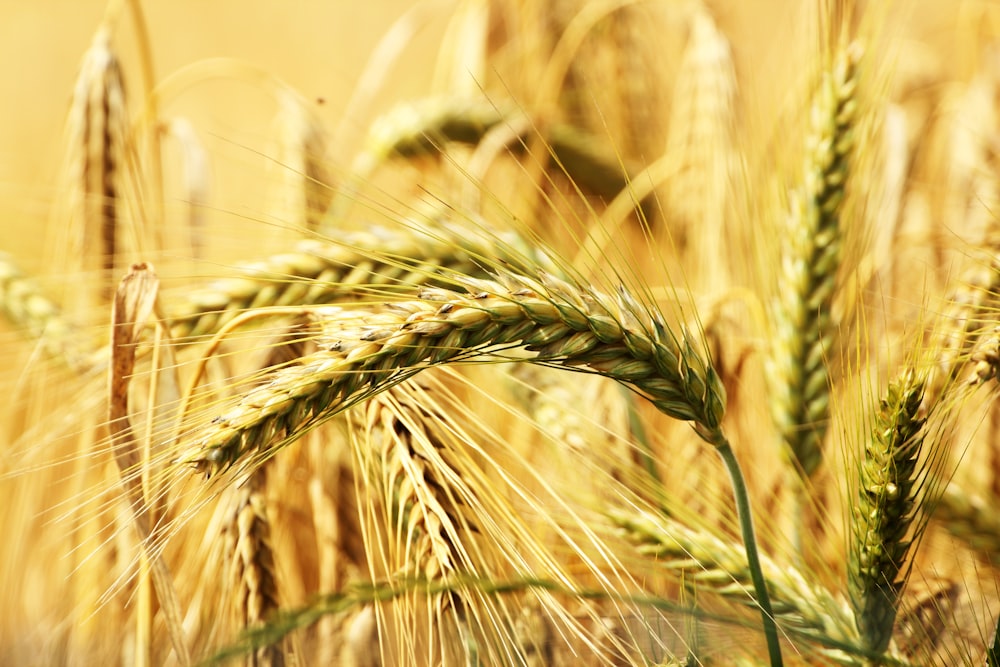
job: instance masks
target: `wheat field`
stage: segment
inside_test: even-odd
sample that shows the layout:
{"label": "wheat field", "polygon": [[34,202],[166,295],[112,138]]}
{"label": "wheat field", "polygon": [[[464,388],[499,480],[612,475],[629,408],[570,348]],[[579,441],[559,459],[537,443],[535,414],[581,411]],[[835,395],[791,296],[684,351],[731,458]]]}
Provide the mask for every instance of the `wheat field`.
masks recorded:
{"label": "wheat field", "polygon": [[359,7],[334,3],[91,1],[0,6],[6,123],[0,124],[0,376],[5,444],[0,457],[0,594],[0,663],[23,665],[714,665],[1000,665],[1000,403],[1000,184],[1000,6],[984,0],[901,0],[889,3],[705,0],[388,0]]}

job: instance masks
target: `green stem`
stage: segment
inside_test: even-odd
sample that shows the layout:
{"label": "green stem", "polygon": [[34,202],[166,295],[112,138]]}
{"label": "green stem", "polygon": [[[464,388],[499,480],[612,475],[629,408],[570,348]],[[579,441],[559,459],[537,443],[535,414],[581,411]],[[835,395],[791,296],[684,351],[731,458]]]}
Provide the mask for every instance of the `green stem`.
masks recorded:
{"label": "green stem", "polygon": [[771,667],[782,667],[783,662],[778,637],[778,633],[759,557],[745,480],[738,462],[730,444],[721,431],[717,431],[712,440],[730,475],[743,540],[750,572],[762,618],[763,626],[769,654]]}

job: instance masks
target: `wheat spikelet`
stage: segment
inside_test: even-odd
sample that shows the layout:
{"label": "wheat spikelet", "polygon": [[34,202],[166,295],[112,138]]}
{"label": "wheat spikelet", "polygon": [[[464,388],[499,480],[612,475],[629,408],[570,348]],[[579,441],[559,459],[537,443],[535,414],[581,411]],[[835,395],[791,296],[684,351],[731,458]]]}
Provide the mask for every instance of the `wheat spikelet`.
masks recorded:
{"label": "wheat spikelet", "polygon": [[822,461],[822,446],[829,413],[828,378],[826,366],[836,333],[832,310],[844,234],[841,212],[851,165],[857,109],[857,67],[859,56],[856,44],[840,51],[822,80],[812,112],[813,126],[801,188],[795,195],[787,229],[789,244],[782,257],[781,304],[774,317],[776,327],[774,351],[770,363],[773,386],[773,413],[789,460],[806,479],[815,473]]}
{"label": "wheat spikelet", "polygon": [[920,473],[917,461],[924,439],[924,419],[919,413],[924,397],[924,382],[909,372],[891,384],[881,404],[871,439],[867,444],[860,472],[859,501],[853,515],[853,544],[850,552],[848,586],[859,632],[866,648],[876,653],[883,653],[889,645],[906,575],[902,568],[911,542],[906,539],[917,513],[915,494]]}
{"label": "wheat spikelet", "polygon": [[[615,513],[610,517],[642,554],[656,558],[657,567],[665,568],[688,584],[715,593],[744,605],[755,607],[745,551],[741,545],[731,543],[703,530],[694,530],[675,521],[645,513]],[[764,557],[762,564],[772,602],[774,614],[782,629],[796,637],[809,639],[827,647],[824,651],[848,664],[864,664],[863,659],[850,656],[850,651],[861,652],[861,647],[848,606],[828,591],[810,582],[808,575]]]}
{"label": "wheat spikelet", "polygon": [[489,348],[520,346],[536,353],[535,361],[578,368],[611,377],[644,393],[663,414],[692,423],[697,433],[708,442],[719,442],[725,396],[714,370],[697,352],[690,338],[674,334],[654,313],[640,311],[626,292],[616,301],[547,277],[542,282],[507,274],[506,283],[468,280],[472,293],[465,295],[445,290],[427,290],[424,301],[396,304],[392,309],[341,321],[336,341],[329,350],[306,357],[266,378],[266,384],[242,397],[235,406],[188,436],[194,445],[182,459],[205,469],[225,468],[251,454],[268,457],[275,440],[295,438],[306,427],[328,417],[352,403],[433,364],[471,358]]}

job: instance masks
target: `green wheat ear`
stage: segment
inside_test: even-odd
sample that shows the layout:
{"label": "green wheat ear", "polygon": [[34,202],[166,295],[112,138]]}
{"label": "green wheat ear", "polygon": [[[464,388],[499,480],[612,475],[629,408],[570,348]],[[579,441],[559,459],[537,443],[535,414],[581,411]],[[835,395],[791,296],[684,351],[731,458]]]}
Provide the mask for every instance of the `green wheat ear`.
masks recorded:
{"label": "green wheat ear", "polygon": [[872,436],[867,445],[860,470],[858,501],[853,518],[853,542],[849,555],[848,588],[857,626],[866,648],[880,654],[888,649],[906,575],[902,570],[910,544],[907,534],[916,517],[915,498],[920,471],[918,461],[925,435],[925,419],[921,413],[925,384],[908,371],[891,384],[881,402]]}
{"label": "green wheat ear", "polygon": [[781,300],[775,312],[775,350],[770,361],[770,375],[773,380],[773,416],[783,442],[785,453],[803,478],[809,479],[822,463],[822,445],[829,416],[829,380],[826,366],[837,328],[832,312],[842,254],[844,233],[842,211],[853,154],[858,108],[856,98],[859,49],[853,44],[839,53],[831,68],[825,73],[812,108],[812,127],[806,164],[798,190],[794,193],[787,228],[788,247],[783,250],[781,274]]}

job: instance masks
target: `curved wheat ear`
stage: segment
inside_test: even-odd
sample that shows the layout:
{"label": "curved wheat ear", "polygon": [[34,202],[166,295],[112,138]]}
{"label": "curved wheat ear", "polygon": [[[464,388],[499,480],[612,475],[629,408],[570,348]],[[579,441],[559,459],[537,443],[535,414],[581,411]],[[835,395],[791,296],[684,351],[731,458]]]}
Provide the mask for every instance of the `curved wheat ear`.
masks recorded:
{"label": "curved wheat ear", "polygon": [[800,190],[794,196],[787,229],[789,247],[782,252],[781,302],[775,315],[776,331],[775,347],[770,363],[773,382],[773,414],[790,460],[805,478],[812,476],[822,462],[822,445],[829,415],[828,377],[826,365],[836,332],[832,311],[837,275],[841,262],[843,234],[841,215],[852,156],[857,108],[856,100],[858,48],[854,45],[838,53],[831,69],[825,73],[812,110],[813,127],[808,159]]}
{"label": "curved wheat ear", "polygon": [[[746,553],[743,546],[721,539],[708,531],[690,529],[676,521],[645,513],[627,514],[611,514],[611,519],[640,552],[656,559],[656,565],[672,572],[686,583],[745,605],[756,607]],[[808,577],[794,568],[763,558],[761,562],[776,620],[785,631],[799,637],[827,646],[823,651],[843,664],[868,664],[833,646],[862,651],[850,610],[845,603],[826,590],[811,583]]]}
{"label": "curved wheat ear", "polygon": [[450,275],[485,275],[483,267],[501,263],[520,271],[532,266],[558,273],[556,266],[544,253],[533,248],[516,234],[491,232],[487,234],[440,223],[430,229],[370,227],[366,232],[340,233],[338,242],[305,241],[300,243],[290,252],[282,253],[239,267],[240,276],[216,280],[208,286],[187,294],[170,310],[172,335],[179,340],[211,335],[246,310],[279,306],[315,305],[362,297],[415,294],[419,286],[437,282],[451,285]]}
{"label": "curved wheat ear", "polygon": [[[375,121],[368,135],[366,149],[356,158],[353,168],[354,185],[370,180],[374,171],[390,158],[411,158],[442,155],[450,142],[478,145],[490,131],[503,124],[516,129],[517,140],[509,147],[516,152],[525,151],[526,131],[534,127],[522,113],[499,107],[485,99],[432,98],[398,107]],[[551,155],[570,179],[580,187],[601,197],[610,199],[626,187],[635,169],[625,166],[612,150],[603,148],[600,138],[572,125],[554,123],[546,128],[544,137]],[[331,206],[332,217],[335,221],[354,198],[353,190],[346,188]]]}
{"label": "curved wheat ear", "polygon": [[301,358],[297,363],[267,375],[264,384],[239,398],[234,407],[187,435],[191,447],[182,459],[203,469],[220,470],[252,454],[263,459],[313,425],[431,365],[464,360],[517,347],[535,354],[529,360],[595,372],[618,380],[647,396],[662,413],[692,423],[699,436],[715,445],[724,442],[720,427],[724,410],[724,390],[714,370],[687,336],[674,334],[657,315],[638,306],[624,291],[617,300],[544,276],[540,281],[507,273],[503,282],[466,280],[473,293],[464,294],[442,289],[427,289],[423,301],[401,303],[377,312],[363,312],[329,322],[336,335],[330,349]]}
{"label": "curved wheat ear", "polygon": [[849,556],[848,587],[857,625],[865,648],[881,655],[889,646],[906,574],[900,576],[910,543],[906,538],[916,514],[915,499],[920,472],[917,461],[925,436],[925,419],[920,415],[925,383],[908,372],[890,385],[876,417],[875,427],[860,468],[859,495],[853,518],[853,541]]}

